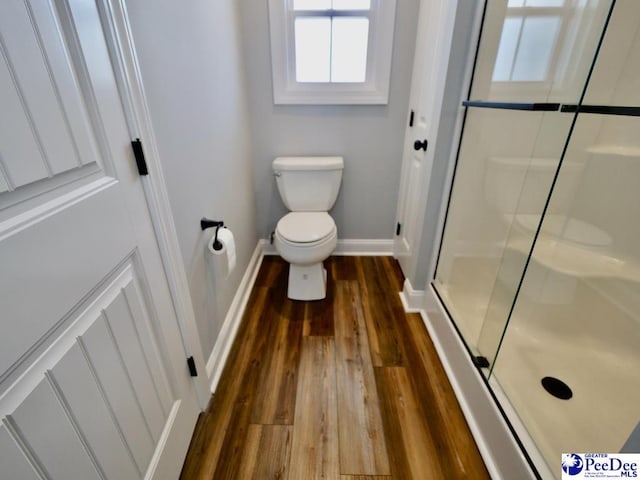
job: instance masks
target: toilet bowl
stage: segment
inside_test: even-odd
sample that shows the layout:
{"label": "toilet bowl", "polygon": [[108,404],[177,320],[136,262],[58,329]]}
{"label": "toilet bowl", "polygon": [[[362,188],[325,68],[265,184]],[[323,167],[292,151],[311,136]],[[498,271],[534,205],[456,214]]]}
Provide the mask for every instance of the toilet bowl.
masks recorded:
{"label": "toilet bowl", "polygon": [[289,263],[288,298],[295,300],[319,300],[326,297],[327,275],[322,263],[334,251],[337,244],[337,229],[334,221],[328,212],[335,202],[340,184],[343,166],[342,157],[279,157],[274,160],[273,167],[279,191],[283,201],[290,211],[278,221],[274,234],[274,245],[281,257]]}
{"label": "toilet bowl", "polygon": [[334,251],[337,244],[337,230],[333,220],[326,212],[291,212],[283,217],[278,223],[274,237],[275,248],[283,259],[290,263],[288,283],[288,297],[297,300],[318,300],[326,297],[326,272],[322,263]]}
{"label": "toilet bowl", "polygon": [[306,265],[321,262],[329,256],[335,248],[337,243],[337,229],[332,218],[326,212],[291,212],[284,216],[277,225],[274,239],[277,250],[285,261],[293,264]]}

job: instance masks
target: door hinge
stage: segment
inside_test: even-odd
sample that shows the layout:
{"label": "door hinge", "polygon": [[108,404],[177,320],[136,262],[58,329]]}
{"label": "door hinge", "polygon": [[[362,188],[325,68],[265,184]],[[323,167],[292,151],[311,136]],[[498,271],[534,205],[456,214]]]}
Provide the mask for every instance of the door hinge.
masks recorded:
{"label": "door hinge", "polygon": [[143,150],[141,142],[139,137],[131,142],[132,147],[137,167],[138,171],[140,175],[148,175],[148,170]]}
{"label": "door hinge", "polygon": [[409,123],[409,127],[413,127],[414,121],[414,112],[412,109],[410,112]]}
{"label": "door hinge", "polygon": [[396,236],[399,236],[401,231],[401,223],[398,222],[396,228]]}
{"label": "door hinge", "polygon": [[195,377],[198,376],[198,375],[195,363],[193,356],[191,356],[187,358],[187,361],[188,367],[191,377]]}

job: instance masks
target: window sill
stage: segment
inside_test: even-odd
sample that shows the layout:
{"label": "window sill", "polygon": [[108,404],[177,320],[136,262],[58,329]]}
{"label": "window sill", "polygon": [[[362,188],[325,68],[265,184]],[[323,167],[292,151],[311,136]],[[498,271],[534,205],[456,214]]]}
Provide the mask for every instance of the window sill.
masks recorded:
{"label": "window sill", "polygon": [[351,86],[328,85],[326,89],[316,84],[298,84],[290,88],[274,90],[274,104],[279,105],[384,105],[388,104],[388,91],[382,91],[372,88],[363,88],[360,84],[355,88]]}

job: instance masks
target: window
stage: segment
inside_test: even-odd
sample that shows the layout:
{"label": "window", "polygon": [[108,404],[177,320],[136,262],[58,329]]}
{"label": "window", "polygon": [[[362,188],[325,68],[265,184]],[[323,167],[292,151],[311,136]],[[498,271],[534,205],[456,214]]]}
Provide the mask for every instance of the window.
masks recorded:
{"label": "window", "polygon": [[562,35],[566,30],[566,24],[572,12],[565,0],[509,0],[507,14],[502,28],[502,32],[493,75],[493,82],[550,82],[553,76],[562,41]]}
{"label": "window", "polygon": [[269,0],[274,98],[275,104],[387,104],[388,95],[395,10],[395,0]]}

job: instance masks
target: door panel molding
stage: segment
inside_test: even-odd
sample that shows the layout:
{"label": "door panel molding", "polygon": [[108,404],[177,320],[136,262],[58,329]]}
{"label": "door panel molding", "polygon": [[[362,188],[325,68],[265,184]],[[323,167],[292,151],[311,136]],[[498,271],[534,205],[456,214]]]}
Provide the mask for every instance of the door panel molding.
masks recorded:
{"label": "door panel molding", "polygon": [[80,346],[76,343],[66,353],[60,361],[46,375],[55,386],[59,396],[66,404],[76,424],[78,433],[107,478],[140,478],[141,473],[136,464],[129,445],[124,441],[124,436],[96,381],[94,375]]}
{"label": "door panel molding", "polygon": [[14,426],[14,430],[28,450],[37,457],[38,463],[47,474],[47,478],[80,478],[90,480],[101,480],[99,469],[90,453],[86,449],[83,443],[76,433],[76,427],[73,420],[59,400],[51,383],[45,377],[38,384],[27,396],[14,412],[6,419]]}
{"label": "door panel molding", "polygon": [[[183,428],[175,424],[184,413],[181,403],[170,390],[167,372],[140,284],[142,273],[137,271],[134,251],[119,267],[100,282],[100,292],[73,308],[77,315],[51,345],[35,359],[23,359],[31,365],[2,395],[2,414],[6,432],[35,471],[63,468],[59,463],[79,463],[84,478],[91,478],[90,465],[107,478],[140,478],[149,470],[155,470],[174,429]],[[56,454],[61,456],[56,462],[45,449],[47,435],[57,436],[59,430],[76,433],[72,441]],[[67,478],[78,478],[76,470],[59,470],[66,472]],[[36,434],[35,420],[48,411],[47,417],[41,421]],[[19,461],[15,468],[23,469]],[[78,461],[78,455],[87,459]],[[10,441],[0,438],[0,443]]]}
{"label": "door panel molding", "polygon": [[88,171],[79,167],[96,164],[90,171],[98,170],[103,161],[97,145],[96,134],[103,129],[96,106],[91,100],[92,94],[89,81],[81,89],[75,72],[86,72],[87,68],[74,42],[67,43],[62,35],[63,24],[51,2],[36,1],[22,2],[10,0],[0,5],[0,25],[5,33],[0,43],[0,82],[7,94],[5,115],[10,115],[11,121],[7,122],[0,136],[4,150],[0,159],[4,187],[3,191],[19,191],[30,185],[29,191],[14,195],[3,195],[2,208],[35,196],[62,184],[59,178],[64,173],[64,183],[86,176]]}
{"label": "door panel molding", "polygon": [[[58,323],[44,336],[38,339],[34,344],[0,379],[0,416],[11,414],[29,392],[34,389],[44,374],[59,362],[66,353],[89,328],[101,314],[103,310],[115,300],[122,290],[131,285],[139,291],[140,274],[134,266],[135,252],[130,252],[120,264],[97,283],[86,296],[61,317]],[[145,355],[160,355],[160,350],[157,339],[145,339]],[[154,335],[148,316],[146,320],[148,331],[147,336]]]}
{"label": "door panel molding", "polygon": [[[0,279],[0,289],[7,298],[25,298],[23,302],[7,302],[2,313],[13,322],[8,328],[11,335],[0,336],[0,382],[16,358],[22,358],[33,345],[41,344],[43,340],[59,329],[65,318],[77,308],[78,299],[86,298],[96,286],[100,285],[111,269],[125,258],[135,246],[135,238],[132,230],[123,228],[115,236],[111,230],[111,225],[128,226],[128,219],[124,218],[123,206],[119,189],[113,186],[74,203],[52,215],[26,225],[0,240],[0,263],[5,273]],[[101,245],[100,252],[90,252],[92,245]],[[79,221],[90,228],[77,229]],[[84,255],[82,261],[76,262],[78,254]],[[122,206],[115,209],[108,206],[113,204]]]}
{"label": "door panel molding", "polygon": [[13,478],[27,480],[40,480],[45,477],[41,467],[37,465],[34,459],[26,450],[23,443],[19,438],[14,429],[8,423],[0,424],[0,462],[3,468],[3,474],[9,478]]}

